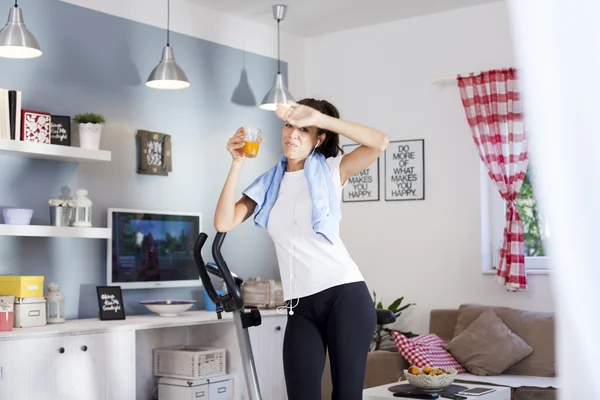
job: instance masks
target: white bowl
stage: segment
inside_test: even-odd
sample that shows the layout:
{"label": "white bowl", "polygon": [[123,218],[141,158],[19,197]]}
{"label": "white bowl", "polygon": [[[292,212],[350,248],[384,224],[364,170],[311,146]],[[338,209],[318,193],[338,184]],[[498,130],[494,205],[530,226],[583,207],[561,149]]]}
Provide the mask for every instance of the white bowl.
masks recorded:
{"label": "white bowl", "polygon": [[[405,376],[409,383],[416,388],[423,391],[440,391],[451,385],[457,376],[457,371],[449,368],[441,368],[448,372],[441,375],[436,375],[432,376],[424,374],[414,375],[405,370],[404,371]],[[422,372],[423,368],[419,368],[419,371]]]}
{"label": "white bowl", "polygon": [[196,301],[194,300],[148,300],[139,302],[143,305],[149,310],[159,315],[159,316],[168,317],[176,316],[190,309]]}
{"label": "white bowl", "polygon": [[18,225],[29,225],[33,214],[33,209],[11,208],[4,208],[2,211],[5,224]]}

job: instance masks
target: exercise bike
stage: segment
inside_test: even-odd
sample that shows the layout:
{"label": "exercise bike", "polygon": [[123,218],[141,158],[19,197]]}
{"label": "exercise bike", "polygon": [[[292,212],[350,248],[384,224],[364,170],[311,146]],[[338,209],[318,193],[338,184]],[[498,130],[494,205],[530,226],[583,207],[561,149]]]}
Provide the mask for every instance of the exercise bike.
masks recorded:
{"label": "exercise bike", "polygon": [[[205,263],[201,253],[202,248],[207,239],[206,233],[202,232],[197,238],[194,249],[194,257],[199,271],[199,275],[209,298],[216,304],[217,319],[222,319],[222,312],[232,312],[241,355],[241,360],[248,392],[249,400],[262,400],[248,329],[252,327],[261,326],[261,317],[259,309],[245,309],[241,288],[243,280],[231,272],[221,254],[221,248],[227,233],[217,232],[212,247],[212,255],[215,263]],[[393,323],[396,318],[394,313],[388,310],[376,310],[378,325]],[[223,295],[219,295],[215,289],[210,278],[209,273],[223,280],[227,288],[227,292]]]}

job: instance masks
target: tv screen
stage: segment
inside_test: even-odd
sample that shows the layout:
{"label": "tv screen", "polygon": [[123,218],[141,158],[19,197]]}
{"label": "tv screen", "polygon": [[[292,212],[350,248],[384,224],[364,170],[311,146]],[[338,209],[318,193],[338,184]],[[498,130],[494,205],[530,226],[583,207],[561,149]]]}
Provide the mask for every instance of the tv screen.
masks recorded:
{"label": "tv screen", "polygon": [[201,282],[193,254],[195,242],[202,228],[201,214],[127,209],[108,209],[108,225],[112,233],[108,242],[107,267],[107,285],[119,285],[124,289],[169,287],[200,286]]}

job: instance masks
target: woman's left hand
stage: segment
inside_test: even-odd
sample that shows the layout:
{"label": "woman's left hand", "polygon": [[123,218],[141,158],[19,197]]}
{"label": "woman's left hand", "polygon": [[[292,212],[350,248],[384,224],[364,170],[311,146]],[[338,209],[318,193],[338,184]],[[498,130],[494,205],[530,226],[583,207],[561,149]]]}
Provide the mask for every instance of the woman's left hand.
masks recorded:
{"label": "woman's left hand", "polygon": [[310,107],[292,102],[288,104],[278,104],[275,112],[278,117],[284,121],[286,121],[299,128],[314,126],[318,126],[323,115],[321,112]]}

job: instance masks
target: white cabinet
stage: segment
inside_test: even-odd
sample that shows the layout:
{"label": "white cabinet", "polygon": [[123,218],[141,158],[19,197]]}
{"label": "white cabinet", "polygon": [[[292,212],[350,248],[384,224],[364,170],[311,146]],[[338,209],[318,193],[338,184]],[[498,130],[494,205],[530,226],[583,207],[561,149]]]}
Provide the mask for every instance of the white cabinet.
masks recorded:
{"label": "white cabinet", "polygon": [[135,398],[135,345],[134,330],[76,335],[61,335],[38,338],[6,340],[0,342],[0,400],[129,400]]}
{"label": "white cabinet", "polygon": [[258,327],[253,327],[249,329],[249,333],[263,400],[286,400],[287,396],[283,366],[283,342],[287,319],[286,315],[262,317],[262,324]]}

